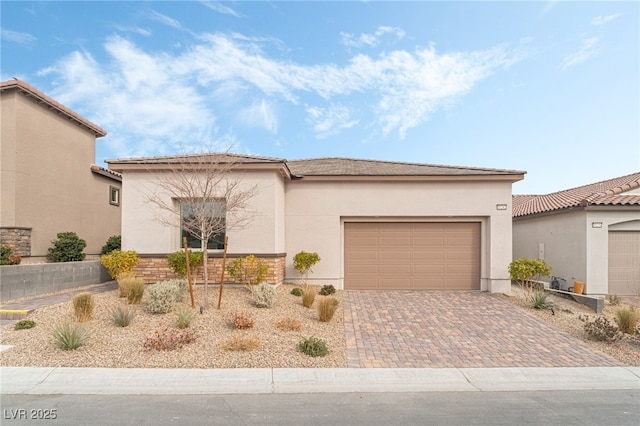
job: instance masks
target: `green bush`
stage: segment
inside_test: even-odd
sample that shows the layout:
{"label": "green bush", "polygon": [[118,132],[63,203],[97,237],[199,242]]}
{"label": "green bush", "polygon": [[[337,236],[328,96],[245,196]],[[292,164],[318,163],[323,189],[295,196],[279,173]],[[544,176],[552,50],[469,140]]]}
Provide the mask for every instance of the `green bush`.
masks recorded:
{"label": "green bush", "polygon": [[83,261],[86,255],[83,251],[86,246],[86,241],[78,237],[75,232],[63,232],[57,234],[57,239],[52,242],[53,246],[48,249],[47,259],[52,262],[60,262]]}
{"label": "green bush", "polygon": [[290,293],[291,294],[295,296],[302,296],[303,292],[302,288],[296,287],[292,289]]}
{"label": "green bush", "polygon": [[[171,267],[175,274],[179,277],[187,277],[186,261],[185,252],[182,250],[172,253],[167,256],[169,266]],[[189,249],[189,262],[191,267],[190,271],[193,276],[195,270],[198,266],[202,265],[204,257],[202,252],[198,251],[194,252]]]}
{"label": "green bush", "polygon": [[329,351],[325,341],[314,337],[310,337],[308,338],[304,338],[299,342],[298,346],[298,350],[310,356],[315,357],[323,357],[327,355]]}
{"label": "green bush", "polygon": [[176,324],[179,329],[185,329],[189,327],[195,317],[195,313],[192,309],[185,305],[179,308],[176,313]]}
{"label": "green bush", "polygon": [[261,283],[252,289],[253,298],[255,305],[260,308],[271,308],[274,303],[276,295],[276,289],[272,285],[265,283]]}
{"label": "green bush", "polygon": [[636,327],[640,318],[638,311],[633,307],[629,307],[625,308],[621,308],[616,311],[614,319],[619,328],[622,333],[629,334],[633,334]]}
{"label": "green bush", "polygon": [[132,321],[135,316],[135,310],[131,307],[127,307],[119,306],[113,310],[112,315],[112,319],[115,324],[121,327],[127,327]]}
{"label": "green bush", "polygon": [[531,290],[531,285],[530,281],[536,278],[540,278],[543,276],[549,276],[551,272],[552,268],[542,260],[522,258],[521,259],[517,259],[511,262],[508,267],[508,271],[512,280],[516,281],[521,287]]}
{"label": "green bush", "polygon": [[91,293],[82,293],[75,296],[72,301],[74,309],[75,316],[79,322],[85,322],[91,320],[95,306],[95,302]]}
{"label": "green bush", "polygon": [[157,314],[170,312],[175,307],[177,303],[182,302],[185,293],[187,288],[187,284],[185,280],[170,280],[154,284],[148,287],[147,291],[148,295],[147,302],[147,310],[151,313]]}
{"label": "green bush", "polygon": [[90,335],[89,331],[83,324],[75,322],[63,322],[65,323],[55,325],[52,327],[51,332],[54,339],[59,347],[64,350],[73,350],[83,345]]}
{"label": "green bush", "polygon": [[0,265],[9,265],[9,258],[12,254],[13,253],[13,249],[11,247],[2,245],[4,246],[0,246]]}
{"label": "green bush", "polygon": [[14,330],[18,330],[29,329],[35,327],[36,323],[32,320],[20,320],[15,324],[14,329]]}
{"label": "green bush", "polygon": [[551,309],[555,307],[554,301],[549,300],[548,295],[545,291],[541,290],[535,290],[529,295],[528,299],[529,307],[536,309],[544,310],[547,309]]}
{"label": "green bush", "polygon": [[234,278],[237,282],[249,285],[256,285],[263,281],[266,277],[269,269],[267,264],[253,255],[249,255],[244,258],[237,259],[230,263],[226,268],[229,275]]}
{"label": "green bush", "polygon": [[335,293],[336,291],[334,286],[332,285],[323,285],[320,290],[319,293],[320,295],[327,296]]}
{"label": "green bush", "polygon": [[308,276],[311,271],[312,273],[312,267],[316,264],[321,260],[318,253],[301,251],[295,255],[293,259],[294,267],[303,277],[305,287],[308,283]]}
{"label": "green bush", "polygon": [[108,254],[115,250],[121,250],[121,236],[119,235],[115,235],[109,237],[106,242],[105,245],[102,246],[101,250],[101,254],[104,255]]}
{"label": "green bush", "polygon": [[132,250],[124,251],[116,249],[109,253],[100,257],[100,261],[105,267],[110,275],[114,279],[118,279],[121,275],[130,273],[139,262],[139,258],[137,252]]}

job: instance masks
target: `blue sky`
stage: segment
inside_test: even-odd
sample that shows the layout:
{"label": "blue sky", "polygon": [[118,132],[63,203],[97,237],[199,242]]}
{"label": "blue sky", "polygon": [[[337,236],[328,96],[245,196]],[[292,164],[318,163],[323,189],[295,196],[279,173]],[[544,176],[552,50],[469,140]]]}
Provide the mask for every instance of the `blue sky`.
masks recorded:
{"label": "blue sky", "polygon": [[638,2],[278,2],[144,1],[134,2],[1,2],[1,80],[17,76],[105,129],[109,136],[97,140],[96,164],[112,158],[172,154],[209,147],[243,153],[293,159],[334,156],[524,170],[525,180],[514,185],[514,193],[546,193],[640,171],[640,11]]}

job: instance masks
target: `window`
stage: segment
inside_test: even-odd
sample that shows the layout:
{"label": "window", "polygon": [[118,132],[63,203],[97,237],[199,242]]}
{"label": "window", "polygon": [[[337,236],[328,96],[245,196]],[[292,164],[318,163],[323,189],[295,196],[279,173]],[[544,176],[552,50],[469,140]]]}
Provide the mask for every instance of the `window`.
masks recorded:
{"label": "window", "polygon": [[[226,202],[222,199],[213,201],[192,203],[184,202],[180,203],[181,222],[180,245],[182,246],[183,237],[187,238],[187,247],[197,249],[201,248],[201,244],[200,239],[196,237],[199,233],[202,227],[219,231],[213,234],[209,239],[207,243],[207,249],[223,249],[224,245],[226,228]],[[204,218],[204,225],[201,224]]]}
{"label": "window", "polygon": [[109,190],[110,194],[109,196],[109,200],[110,204],[115,206],[119,206],[120,202],[119,203],[120,199],[119,195],[120,193],[120,189],[116,187],[110,185]]}

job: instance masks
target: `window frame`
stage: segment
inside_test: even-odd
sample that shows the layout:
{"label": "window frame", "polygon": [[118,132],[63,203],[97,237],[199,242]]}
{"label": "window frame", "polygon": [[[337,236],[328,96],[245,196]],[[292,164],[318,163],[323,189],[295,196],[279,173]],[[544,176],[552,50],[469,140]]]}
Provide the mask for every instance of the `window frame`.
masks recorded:
{"label": "window frame", "polygon": [[[201,241],[191,233],[183,228],[183,218],[185,206],[192,204],[188,200],[182,199],[178,199],[177,201],[179,212],[179,224],[178,228],[179,238],[179,246],[183,248],[183,238],[187,236],[187,248],[199,250],[201,249]],[[215,234],[207,241],[207,251],[218,250],[223,250],[227,230],[226,227],[226,200],[223,198],[217,198],[213,201],[207,202],[208,203],[217,202],[222,204],[221,210],[222,212],[222,220],[224,224],[224,231],[220,234]]]}
{"label": "window frame", "polygon": [[[120,188],[112,185],[110,185],[109,188],[109,204],[115,206],[120,206]],[[115,193],[116,194],[115,201],[113,196]]]}

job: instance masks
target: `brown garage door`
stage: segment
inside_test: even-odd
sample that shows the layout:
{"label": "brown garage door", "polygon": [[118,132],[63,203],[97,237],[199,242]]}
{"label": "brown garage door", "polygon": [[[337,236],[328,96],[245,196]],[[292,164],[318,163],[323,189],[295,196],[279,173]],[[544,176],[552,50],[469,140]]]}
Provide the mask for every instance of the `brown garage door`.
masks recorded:
{"label": "brown garage door", "polygon": [[480,290],[480,223],[360,223],[350,222],[345,224],[345,289],[415,289]]}
{"label": "brown garage door", "polygon": [[636,231],[609,231],[609,255],[608,286],[609,294],[626,295],[637,295],[640,290],[640,232]]}

